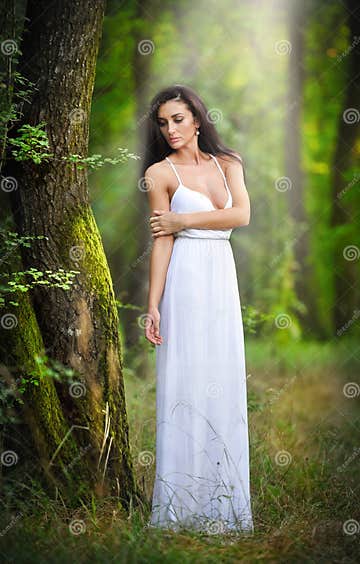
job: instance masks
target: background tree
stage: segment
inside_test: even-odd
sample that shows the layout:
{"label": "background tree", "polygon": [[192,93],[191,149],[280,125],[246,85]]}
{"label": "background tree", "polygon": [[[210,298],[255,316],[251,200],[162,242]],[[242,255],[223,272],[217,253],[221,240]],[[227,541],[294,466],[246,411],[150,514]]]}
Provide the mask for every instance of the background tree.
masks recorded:
{"label": "background tree", "polygon": [[347,0],[347,6],[349,37],[349,48],[344,58],[345,86],[342,98],[342,108],[337,121],[337,139],[334,153],[331,179],[332,193],[331,226],[334,231],[333,241],[334,291],[333,326],[338,330],[354,318],[359,302],[360,292],[357,284],[358,274],[357,261],[359,249],[354,246],[356,240],[353,226],[359,215],[359,203],[356,197],[356,185],[360,179],[356,167],[360,164],[358,147],[360,131],[360,15],[358,3],[353,0]]}

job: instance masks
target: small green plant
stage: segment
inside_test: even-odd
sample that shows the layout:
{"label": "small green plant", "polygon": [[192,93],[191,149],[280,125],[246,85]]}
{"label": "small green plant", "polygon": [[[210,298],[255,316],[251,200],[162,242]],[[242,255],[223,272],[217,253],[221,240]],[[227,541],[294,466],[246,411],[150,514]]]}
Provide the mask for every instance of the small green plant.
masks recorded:
{"label": "small green plant", "polygon": [[0,229],[0,236],[1,244],[4,250],[10,251],[16,248],[21,245],[22,246],[30,248],[31,246],[31,241],[37,239],[43,239],[47,236],[21,236],[17,233],[12,231],[7,231],[3,229]]}
{"label": "small green plant", "polygon": [[45,355],[36,355],[34,359],[35,363],[34,368],[25,375],[24,374],[16,378],[11,377],[0,379],[0,425],[20,423],[16,408],[17,404],[24,405],[23,395],[32,386],[39,386],[41,381],[46,377],[51,378],[57,381],[62,381],[66,380],[68,384],[72,384],[77,381],[77,376],[74,370],[53,359],[49,358]]}
{"label": "small green plant", "polygon": [[[71,368],[67,367],[61,363],[53,359],[48,358],[47,355],[35,355],[35,366],[33,370],[29,372],[26,376],[22,376],[19,380],[17,391],[21,394],[24,394],[28,386],[39,386],[41,381],[46,377],[52,378],[57,381],[61,381],[65,379],[70,383],[74,383],[75,371]],[[17,399],[19,403],[24,403],[22,399],[18,397]]]}
{"label": "small green plant", "polygon": [[[7,285],[0,285],[0,290],[5,294],[15,294],[19,292],[27,292],[36,286],[44,286],[60,288],[67,291],[73,283],[73,278],[81,272],[74,270],[66,271],[63,269],[59,269],[56,271],[47,270],[43,272],[31,267],[29,270],[14,272],[10,274],[5,273],[1,276],[8,279]],[[19,306],[18,302],[11,300],[8,305]],[[0,297],[0,307],[4,305],[5,301],[4,297]]]}
{"label": "small green plant", "polygon": [[0,118],[0,133],[1,159],[0,168],[2,168],[6,145],[8,132],[13,128],[17,120],[23,115],[22,108],[24,103],[31,103],[31,93],[38,89],[35,84],[22,75],[17,71],[6,72],[0,72],[0,97],[1,101]]}
{"label": "small green plant", "polygon": [[255,334],[261,329],[264,324],[269,320],[271,316],[267,314],[263,313],[252,306],[241,306],[242,312],[242,316],[244,328],[248,333]]}
{"label": "small green plant", "polygon": [[18,129],[19,135],[15,138],[9,138],[8,143],[13,147],[12,154],[17,161],[32,160],[35,164],[40,164],[44,161],[48,160],[55,155],[47,151],[50,149],[46,131],[44,132],[45,122],[41,122],[35,126],[25,124]]}
{"label": "small green plant", "polygon": [[[11,298],[19,293],[24,293],[37,286],[44,286],[60,288],[64,290],[70,289],[75,277],[81,271],[73,270],[66,271],[61,268],[55,271],[51,270],[41,271],[33,267],[27,270],[0,273],[0,308],[5,306],[5,304],[17,307],[20,303]],[[0,245],[2,252],[2,264],[12,263],[11,255],[19,246],[31,247],[31,241],[38,239],[48,238],[44,236],[19,236],[16,232],[10,231],[0,230]],[[6,302],[6,297],[11,299]]]}

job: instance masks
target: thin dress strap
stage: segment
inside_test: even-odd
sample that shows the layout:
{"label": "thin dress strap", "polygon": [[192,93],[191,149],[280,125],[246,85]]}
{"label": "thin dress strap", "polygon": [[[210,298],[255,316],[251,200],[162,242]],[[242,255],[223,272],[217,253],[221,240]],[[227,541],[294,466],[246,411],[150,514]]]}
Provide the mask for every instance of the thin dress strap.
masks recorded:
{"label": "thin dress strap", "polygon": [[180,185],[182,185],[182,184],[179,174],[178,174],[176,169],[174,165],[171,160],[167,157],[165,157],[166,159],[170,164],[177,178]]}
{"label": "thin dress strap", "polygon": [[226,178],[221,166],[220,165],[217,159],[214,154],[209,153],[213,159],[214,159],[217,166],[224,180],[225,186],[229,194],[231,193],[229,188],[227,182]]}

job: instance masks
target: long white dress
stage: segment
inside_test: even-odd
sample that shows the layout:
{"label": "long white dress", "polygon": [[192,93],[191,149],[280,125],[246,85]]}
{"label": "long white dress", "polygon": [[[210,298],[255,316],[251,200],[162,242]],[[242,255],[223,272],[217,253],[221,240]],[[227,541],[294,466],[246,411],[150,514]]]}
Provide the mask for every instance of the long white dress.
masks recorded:
{"label": "long white dress", "polygon": [[[246,376],[243,328],[236,269],[231,245],[229,240],[232,230],[184,229],[176,234],[163,293],[159,304],[161,345],[156,345],[156,465],[151,514],[148,525],[175,530],[185,528],[212,533],[224,533],[229,531],[253,532],[253,526],[249,484],[249,455]],[[216,210],[208,196],[183,185],[174,164],[167,158],[177,177],[179,185],[171,201],[171,210],[180,213]],[[227,208],[232,206],[232,196],[222,169],[215,156],[211,154],[223,178],[228,194]]]}

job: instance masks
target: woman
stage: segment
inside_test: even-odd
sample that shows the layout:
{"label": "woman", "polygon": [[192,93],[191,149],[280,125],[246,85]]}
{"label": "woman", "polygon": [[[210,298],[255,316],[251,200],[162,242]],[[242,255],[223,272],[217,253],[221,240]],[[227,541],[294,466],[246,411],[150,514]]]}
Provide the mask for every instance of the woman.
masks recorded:
{"label": "woman", "polygon": [[150,223],[154,240],[150,262],[150,278],[148,304],[148,319],[145,336],[156,348],[157,396],[156,473],[149,526],[174,529],[189,528],[214,533],[223,533],[234,530],[252,532],[253,527],[249,488],[249,458],[245,362],[242,318],[234,258],[229,240],[232,228],[249,224],[250,206],[240,157],[222,144],[202,101],[190,88],[176,85],[160,92],[152,101],[148,124],[144,177],[152,213]]}

